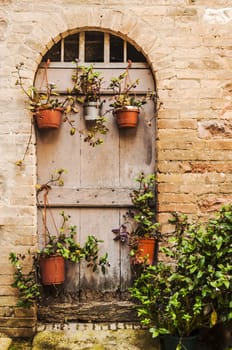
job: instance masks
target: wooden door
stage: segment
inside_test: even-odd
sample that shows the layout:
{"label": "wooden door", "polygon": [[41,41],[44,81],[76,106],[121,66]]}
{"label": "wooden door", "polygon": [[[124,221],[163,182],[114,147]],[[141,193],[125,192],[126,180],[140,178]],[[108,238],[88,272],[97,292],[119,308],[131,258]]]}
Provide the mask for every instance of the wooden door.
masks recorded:
{"label": "wooden door", "polygon": [[[64,210],[70,217],[70,224],[77,226],[77,240],[83,243],[88,235],[93,235],[104,241],[101,245],[101,253],[108,252],[110,265],[105,275],[100,272],[94,273],[87,269],[85,264],[77,265],[68,264],[65,290],[74,298],[79,298],[83,301],[90,299],[121,299],[126,298],[126,292],[131,280],[131,270],[128,246],[113,240],[114,236],[111,229],[118,228],[123,221],[123,216],[131,204],[129,193],[136,186],[135,179],[138,173],[142,171],[146,174],[154,172],[155,162],[155,131],[154,108],[153,102],[149,102],[143,109],[139,118],[139,124],[137,129],[124,129],[119,130],[111,112],[106,115],[109,131],[104,138],[104,143],[93,148],[83,141],[83,135],[78,133],[73,136],[69,135],[69,124],[63,123],[60,130],[37,132],[38,184],[46,183],[55,170],[61,168],[68,169],[64,176],[64,187],[54,186],[48,197],[50,209],[48,213],[48,227],[51,232],[55,230],[53,217],[57,228],[61,223],[60,211]],[[49,80],[55,83],[64,92],[66,85],[70,86],[72,69],[73,68],[50,68],[48,72]],[[153,76],[148,68],[134,69],[130,72],[131,79],[140,78],[139,90],[144,90],[148,88],[154,89]],[[110,77],[118,75],[124,69],[105,69],[101,67],[105,80],[105,88],[108,84]],[[80,112],[72,117],[76,119],[76,124],[80,130],[87,130],[82,115],[82,108],[80,105]],[[39,210],[38,219],[40,245],[43,244],[41,215]],[[43,73],[43,69],[39,68],[36,78],[36,84],[40,86]],[[110,95],[106,94],[105,98],[104,111],[108,110]],[[150,127],[145,121],[152,119]],[[43,205],[43,198],[40,196],[40,204]]]}

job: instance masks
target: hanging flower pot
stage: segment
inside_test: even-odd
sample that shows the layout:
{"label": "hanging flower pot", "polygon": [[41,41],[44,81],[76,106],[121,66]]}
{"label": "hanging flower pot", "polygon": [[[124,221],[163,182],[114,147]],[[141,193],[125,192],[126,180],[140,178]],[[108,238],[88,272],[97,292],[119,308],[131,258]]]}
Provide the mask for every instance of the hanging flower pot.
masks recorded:
{"label": "hanging flower pot", "polygon": [[84,117],[86,121],[96,121],[101,115],[101,104],[98,103],[100,102],[90,101],[84,104]]}
{"label": "hanging flower pot", "polygon": [[155,246],[156,241],[152,238],[139,238],[138,243],[138,258],[143,260],[147,265],[151,265],[152,264],[154,260]]}
{"label": "hanging flower pot", "polygon": [[41,129],[57,129],[60,127],[63,110],[62,108],[48,109],[39,108],[36,112],[35,115],[36,120],[38,128]]}
{"label": "hanging flower pot", "polygon": [[44,285],[61,284],[64,282],[65,278],[65,267],[64,258],[61,256],[51,256],[47,257],[41,257],[40,264],[41,276],[42,284]]}
{"label": "hanging flower pot", "polygon": [[136,89],[139,83],[139,79],[132,81],[129,75],[129,70],[132,65],[132,61],[128,59],[128,64],[125,71],[119,74],[119,76],[111,78],[109,87],[113,92],[112,99],[112,103],[108,106],[113,107],[113,114],[116,118],[119,128],[135,128],[137,125],[140,108],[150,100],[154,97],[155,92],[148,90],[138,97],[136,95]]}
{"label": "hanging flower pot", "polygon": [[125,107],[115,109],[113,113],[116,118],[119,128],[135,128],[137,125],[139,112],[139,108],[135,106],[123,106]]}

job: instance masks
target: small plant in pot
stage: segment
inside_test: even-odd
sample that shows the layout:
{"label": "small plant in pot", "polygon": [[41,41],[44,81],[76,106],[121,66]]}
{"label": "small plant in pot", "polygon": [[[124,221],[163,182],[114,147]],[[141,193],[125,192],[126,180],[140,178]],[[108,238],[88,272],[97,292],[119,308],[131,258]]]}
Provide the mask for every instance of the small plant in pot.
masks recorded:
{"label": "small plant in pot", "polygon": [[37,125],[39,129],[58,129],[61,123],[61,119],[63,112],[66,116],[71,112],[77,113],[78,111],[75,100],[71,93],[71,89],[67,89],[68,94],[63,100],[60,96],[56,91],[56,87],[54,83],[49,83],[47,77],[47,67],[49,64],[49,60],[45,68],[46,82],[45,91],[40,90],[34,85],[32,85],[27,88],[24,85],[24,79],[25,79],[22,75],[22,70],[25,63],[21,63],[16,66],[18,77],[16,85],[20,86],[21,90],[25,94],[29,101],[29,109],[32,113],[36,121]]}
{"label": "small plant in pot", "polygon": [[134,228],[130,235],[130,240],[131,250],[130,254],[132,258],[134,263],[141,263],[152,264],[154,261],[155,245],[160,239],[159,224],[156,220],[155,205],[155,191],[156,179],[154,174],[145,175],[142,171],[135,180],[139,186],[130,193],[131,200],[134,207],[130,212],[129,210],[129,216],[133,219],[134,223]]}
{"label": "small plant in pot", "polygon": [[231,262],[232,244],[232,205],[225,205],[216,213],[214,217],[203,223],[197,221],[189,222],[187,216],[174,213],[171,222],[176,226],[169,241],[170,245],[162,249],[169,263],[159,262],[154,266],[147,266],[135,281],[133,286],[130,290],[131,294],[138,303],[137,308],[142,324],[148,326],[154,337],[160,336],[161,342],[161,349],[167,350],[195,350],[197,346],[197,335],[199,330],[206,327],[213,327],[218,323],[225,322],[232,319],[232,266]]}
{"label": "small plant in pot", "polygon": [[108,256],[107,252],[104,256],[99,257],[99,249],[98,244],[103,241],[97,239],[94,235],[88,236],[88,237],[83,247],[75,240],[76,232],[76,226],[71,226],[65,227],[70,217],[63,212],[61,212],[63,222],[57,235],[53,235],[47,234],[47,241],[43,249],[38,252],[40,262],[41,280],[43,285],[60,284],[65,281],[65,259],[78,264],[83,259],[87,261],[87,267],[91,267],[94,272],[100,267],[103,273],[105,273],[108,262]]}
{"label": "small plant in pot", "polygon": [[76,93],[78,102],[83,105],[84,112],[84,116],[86,121],[95,121],[102,116],[102,109],[103,101],[101,101],[101,91],[100,93],[103,77],[100,75],[103,73],[95,71],[95,70],[93,65],[85,66],[78,66],[77,64],[75,72],[72,77],[74,82],[75,93]]}
{"label": "small plant in pot", "polygon": [[76,225],[69,226],[68,223],[70,216],[65,214],[63,210],[61,213],[62,222],[59,231],[56,224],[51,210],[50,215],[56,231],[55,235],[50,233],[47,227],[47,196],[53,185],[59,186],[63,186],[64,182],[62,177],[66,170],[62,168],[55,171],[47,182],[41,185],[37,183],[36,188],[37,192],[36,195],[38,208],[41,209],[41,203],[38,196],[43,193],[43,205],[44,209],[42,214],[44,230],[43,231],[43,248],[32,252],[29,250],[27,255],[11,252],[8,258],[15,269],[14,273],[12,286],[18,290],[18,294],[19,300],[18,305],[26,307],[30,307],[41,300],[43,295],[43,285],[57,285],[65,282],[65,260],[75,263],[79,263],[83,260],[87,262],[87,268],[91,268],[94,273],[99,269],[104,273],[109,265],[108,258],[108,253],[104,253],[101,257],[99,251],[99,244],[104,242],[93,235],[89,235],[82,246],[76,239]]}
{"label": "small plant in pot", "polygon": [[[61,284],[65,282],[65,261],[67,260],[75,263],[79,263],[83,260],[87,262],[87,268],[91,268],[93,272],[97,271],[99,268],[104,275],[109,264],[108,259],[108,253],[106,253],[101,256],[99,254],[99,243],[103,242],[92,235],[88,236],[82,247],[76,240],[76,226],[70,226],[65,229],[65,225],[71,216],[65,215],[63,211],[61,214],[63,222],[58,235],[50,235],[48,232],[46,244],[42,249],[35,252],[28,251],[28,255],[18,254],[11,252],[9,258],[15,269],[14,276],[14,280],[12,286],[18,290],[19,303],[16,305],[28,308],[39,302],[42,298],[43,294],[43,286]],[[26,258],[33,261],[32,264],[31,270],[28,270],[29,266],[28,260]]]}
{"label": "small plant in pot", "polygon": [[[44,203],[43,214],[42,216],[44,229],[43,233],[44,239],[44,247],[38,252],[40,263],[41,276],[43,284],[59,284],[63,283],[65,279],[64,272],[64,259],[77,263],[84,259],[88,262],[88,267],[92,265],[94,272],[97,268],[97,264],[101,266],[103,272],[105,272],[105,265],[108,264],[107,259],[108,255],[107,253],[99,259],[98,252],[99,254],[98,245],[101,241],[93,236],[88,236],[87,240],[83,248],[75,241],[76,230],[76,226],[66,226],[70,216],[65,214],[63,210],[61,213],[62,221],[59,231],[54,223],[56,234],[51,236],[47,226],[47,205],[48,199],[47,199],[49,191],[52,190],[52,185],[56,185],[63,186],[64,182],[62,176],[66,170],[62,168],[57,170],[45,184],[41,185],[37,185],[37,201],[39,209],[39,194],[43,193],[43,199]],[[51,209],[50,213],[53,223],[55,222]]]}
{"label": "small plant in pot", "polygon": [[134,128],[137,126],[138,118],[140,111],[140,107],[147,103],[151,99],[154,97],[155,93],[149,90],[143,96],[139,98],[136,94],[135,90],[139,83],[139,79],[134,80],[136,81],[131,81],[129,77],[129,69],[132,63],[130,60],[125,72],[121,73],[118,77],[113,77],[110,82],[109,89],[113,90],[113,101],[110,105],[113,109],[113,114],[116,119],[119,128]]}
{"label": "small plant in pot", "polygon": [[[105,124],[107,119],[102,115],[102,108],[104,101],[101,100],[101,87],[103,78],[100,72],[96,72],[93,65],[85,66],[78,66],[78,59],[75,60],[76,66],[75,71],[72,76],[72,79],[74,83],[74,88],[73,90],[76,97],[76,101],[83,106],[83,112],[86,123],[87,130],[87,134],[83,140],[93,146],[99,145],[103,143],[103,139],[98,135],[105,135],[109,130]],[[75,132],[75,128],[72,128],[72,131]]]}
{"label": "small plant in pot", "polygon": [[116,235],[115,240],[119,240],[124,243],[128,243],[130,247],[130,253],[132,264],[152,264],[154,261],[155,248],[156,244],[160,239],[159,225],[156,221],[155,208],[155,188],[156,180],[154,174],[145,175],[142,171],[137,177],[135,181],[138,183],[138,188],[133,190],[130,195],[133,208],[126,213],[124,222],[119,229],[112,230]]}

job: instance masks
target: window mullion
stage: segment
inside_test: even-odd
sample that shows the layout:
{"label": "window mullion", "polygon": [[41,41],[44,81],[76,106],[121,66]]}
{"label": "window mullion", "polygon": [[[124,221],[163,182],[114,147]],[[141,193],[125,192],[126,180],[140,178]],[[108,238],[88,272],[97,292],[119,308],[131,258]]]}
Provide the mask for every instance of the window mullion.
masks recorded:
{"label": "window mullion", "polygon": [[124,63],[127,63],[127,43],[124,39],[123,52],[124,50],[123,55],[123,59]]}
{"label": "window mullion", "polygon": [[105,33],[104,38],[104,63],[109,63],[110,61],[110,37],[109,33]]}
{"label": "window mullion", "polygon": [[61,42],[61,62],[64,62],[64,39],[62,39]]}
{"label": "window mullion", "polygon": [[85,34],[84,32],[80,32],[79,37],[79,61],[83,63],[85,60]]}

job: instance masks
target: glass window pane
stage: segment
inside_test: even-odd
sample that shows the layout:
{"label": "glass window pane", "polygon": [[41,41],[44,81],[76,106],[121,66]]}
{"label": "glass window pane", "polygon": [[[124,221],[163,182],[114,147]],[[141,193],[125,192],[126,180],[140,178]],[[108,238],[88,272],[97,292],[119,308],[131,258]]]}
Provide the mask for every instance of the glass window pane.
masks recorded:
{"label": "glass window pane", "polygon": [[71,35],[64,39],[64,60],[65,62],[69,62],[73,61],[79,57],[79,35],[77,34],[73,34],[75,35]]}
{"label": "glass window pane", "polygon": [[124,43],[123,39],[120,38],[113,35],[110,35],[110,62],[123,62],[123,51]]}
{"label": "glass window pane", "polygon": [[140,52],[133,46],[129,43],[127,41],[127,60],[129,60],[129,59],[133,62],[146,62],[146,59],[142,53]]}
{"label": "glass window pane", "polygon": [[93,32],[85,32],[85,62],[104,62],[104,33],[91,31]]}
{"label": "glass window pane", "polygon": [[44,56],[42,61],[45,62],[49,59],[51,60],[49,61],[60,62],[61,60],[61,41],[60,41],[52,47]]}

